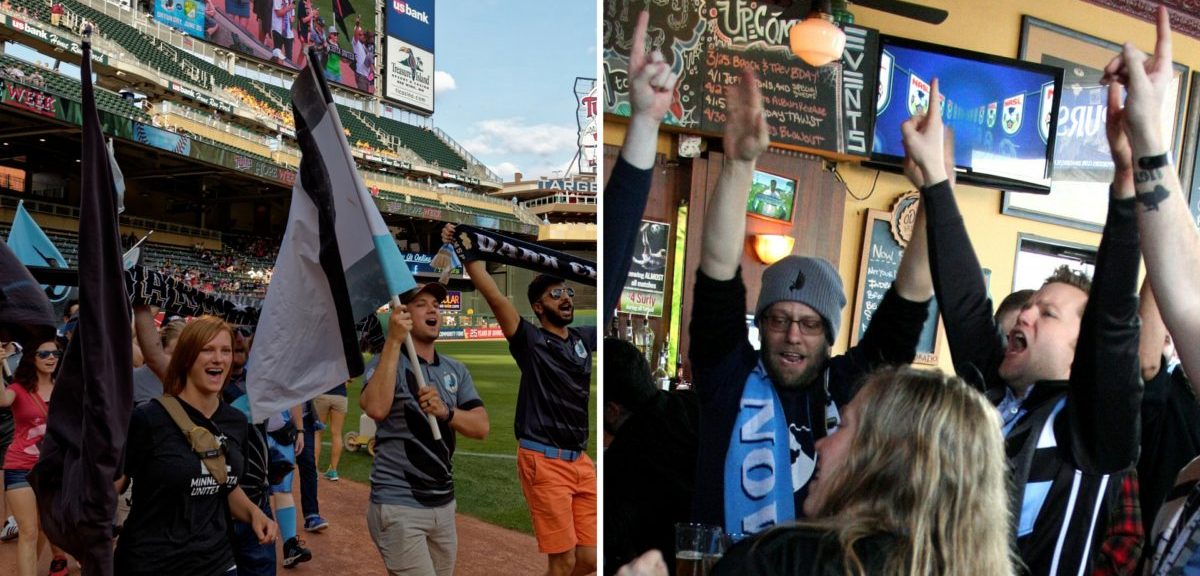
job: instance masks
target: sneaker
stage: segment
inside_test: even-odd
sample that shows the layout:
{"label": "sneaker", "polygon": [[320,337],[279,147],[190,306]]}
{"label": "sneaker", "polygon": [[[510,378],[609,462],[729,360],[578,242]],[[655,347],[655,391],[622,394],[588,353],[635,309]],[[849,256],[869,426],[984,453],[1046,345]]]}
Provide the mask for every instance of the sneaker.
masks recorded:
{"label": "sneaker", "polygon": [[310,532],[319,532],[328,528],[329,524],[326,520],[319,515],[312,515],[306,516],[304,527],[305,531]]}
{"label": "sneaker", "polygon": [[68,576],[68,564],[67,559],[63,556],[55,556],[50,565],[49,576]]}
{"label": "sneaker", "polygon": [[15,521],[15,517],[9,516],[2,529],[0,529],[0,542],[6,542],[11,541],[17,538],[19,533],[18,526]]}
{"label": "sneaker", "polygon": [[329,469],[324,474],[325,478],[330,481],[335,481],[335,482],[339,480],[339,475],[336,469]]}
{"label": "sneaker", "polygon": [[311,551],[303,546],[298,537],[293,537],[285,542],[283,548],[284,553],[283,564],[285,568],[293,568],[299,563],[310,561],[312,557]]}

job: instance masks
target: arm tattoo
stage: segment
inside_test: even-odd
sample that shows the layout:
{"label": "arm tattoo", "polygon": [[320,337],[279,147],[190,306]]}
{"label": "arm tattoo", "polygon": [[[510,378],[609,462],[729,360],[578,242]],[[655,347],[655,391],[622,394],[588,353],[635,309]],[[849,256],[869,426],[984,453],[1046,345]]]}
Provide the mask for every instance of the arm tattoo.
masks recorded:
{"label": "arm tattoo", "polygon": [[1159,183],[1152,191],[1140,193],[1136,194],[1136,200],[1143,205],[1146,211],[1158,211],[1158,205],[1169,196],[1169,191]]}

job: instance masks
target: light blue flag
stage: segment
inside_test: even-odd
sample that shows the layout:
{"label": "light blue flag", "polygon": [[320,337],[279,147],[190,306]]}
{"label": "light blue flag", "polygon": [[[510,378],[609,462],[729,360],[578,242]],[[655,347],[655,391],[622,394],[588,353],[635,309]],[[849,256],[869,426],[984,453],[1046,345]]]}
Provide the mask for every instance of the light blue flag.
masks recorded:
{"label": "light blue flag", "polygon": [[[23,201],[20,201],[6,241],[21,263],[30,266],[61,268],[68,268],[68,263],[61,253],[23,206]],[[42,287],[52,304],[66,301],[71,291],[71,286],[51,286],[43,285]]]}

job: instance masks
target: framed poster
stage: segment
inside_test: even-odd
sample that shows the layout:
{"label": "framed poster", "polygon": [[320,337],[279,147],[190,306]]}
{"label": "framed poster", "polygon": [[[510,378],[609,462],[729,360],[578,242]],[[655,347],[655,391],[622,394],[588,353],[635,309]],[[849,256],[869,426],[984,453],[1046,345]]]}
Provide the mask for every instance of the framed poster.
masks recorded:
{"label": "framed poster", "polygon": [[[854,311],[850,344],[855,346],[865,333],[874,313],[896,277],[904,248],[899,241],[902,237],[907,244],[907,238],[893,229],[893,219],[899,211],[899,217],[903,219],[903,211],[869,210],[867,216],[857,285],[855,290]],[[938,361],[938,342],[945,336],[935,298],[931,303],[929,315],[919,337],[914,364],[936,365]]]}
{"label": "framed poster", "polygon": [[667,223],[643,220],[638,233],[640,239],[641,251],[634,250],[629,273],[618,305],[621,312],[658,317],[662,317],[665,300],[666,273],[670,243],[670,225]]}
{"label": "framed poster", "polygon": [[790,224],[792,220],[797,185],[795,180],[761,171],[755,170],[747,205],[747,211],[749,215]]}
{"label": "framed poster", "polygon": [[[1105,131],[1107,104],[1107,87],[1100,83],[1104,66],[1122,50],[1121,45],[1029,16],[1023,16],[1020,59],[1062,67],[1065,71],[1056,137],[1051,192],[1047,195],[1004,192],[1002,213],[1098,232],[1102,229],[1107,212],[1108,187],[1112,180],[1113,168]],[[1183,140],[1184,106],[1189,70],[1183,64],[1173,63],[1175,73],[1167,104],[1173,115],[1164,122],[1164,134],[1170,134],[1178,166]]]}
{"label": "framed poster", "polygon": [[1180,178],[1184,196],[1188,201],[1188,205],[1194,223],[1200,227],[1200,172],[1197,168],[1200,164],[1200,136],[1197,132],[1200,128],[1200,72],[1193,72],[1191,78],[1184,143],[1180,163]]}

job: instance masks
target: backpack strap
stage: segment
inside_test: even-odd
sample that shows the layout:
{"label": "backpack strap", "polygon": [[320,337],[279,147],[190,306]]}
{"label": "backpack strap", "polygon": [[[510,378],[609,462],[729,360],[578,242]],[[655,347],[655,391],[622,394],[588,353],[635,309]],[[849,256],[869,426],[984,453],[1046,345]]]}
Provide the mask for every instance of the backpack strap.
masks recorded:
{"label": "backpack strap", "polygon": [[219,486],[223,486],[227,478],[224,448],[211,431],[202,426],[197,426],[186,413],[176,397],[166,394],[155,399],[168,413],[180,429],[193,451],[202,461]]}

